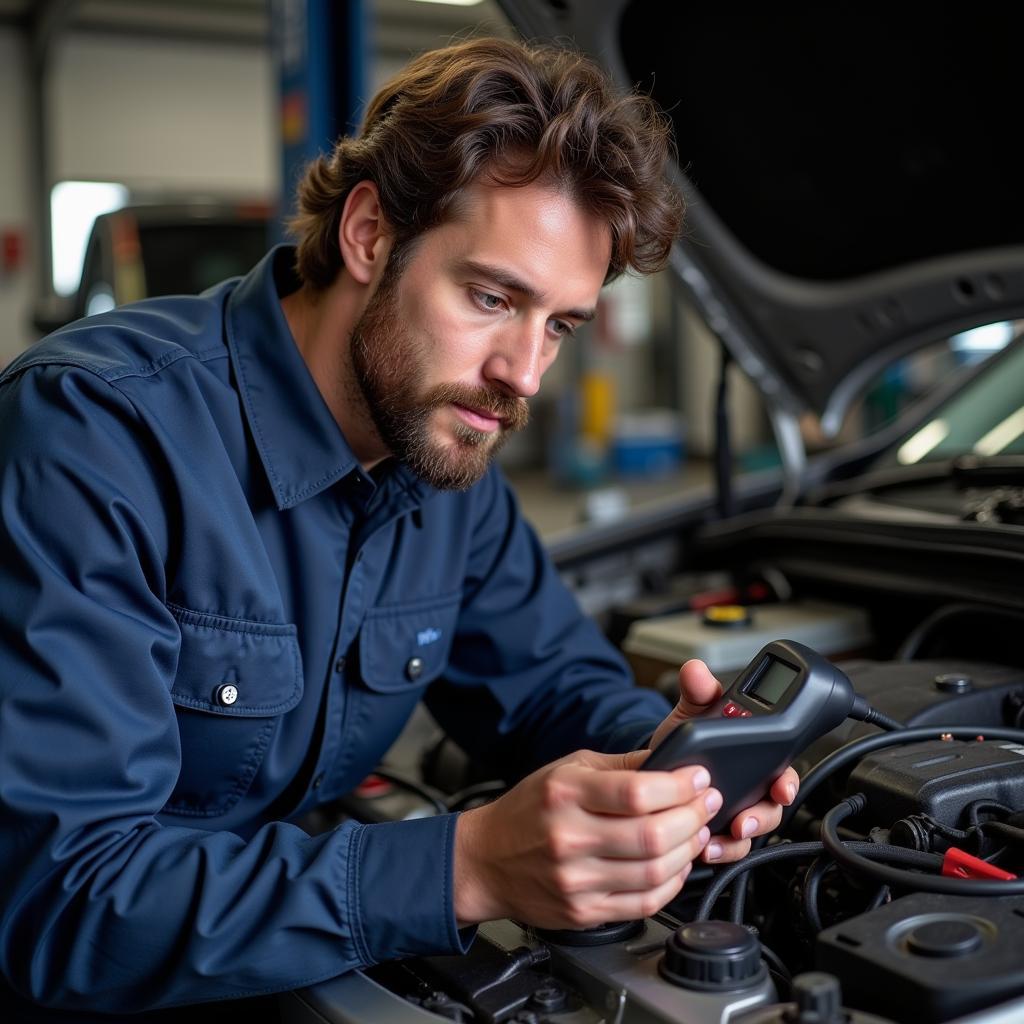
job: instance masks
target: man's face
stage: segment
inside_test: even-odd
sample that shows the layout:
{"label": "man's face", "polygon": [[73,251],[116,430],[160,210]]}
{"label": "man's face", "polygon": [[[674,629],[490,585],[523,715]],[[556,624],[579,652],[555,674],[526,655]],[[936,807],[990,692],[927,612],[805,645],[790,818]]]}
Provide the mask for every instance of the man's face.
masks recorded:
{"label": "man's face", "polygon": [[610,259],[610,232],[604,223],[581,210],[571,198],[550,186],[535,183],[521,188],[477,185],[468,190],[455,218],[419,237],[401,275],[386,273],[351,334],[351,376],[386,449],[435,487],[462,490],[478,480],[505,439],[528,422],[526,399],[537,392],[541,376],[555,359],[561,343],[581,323],[592,316]]}

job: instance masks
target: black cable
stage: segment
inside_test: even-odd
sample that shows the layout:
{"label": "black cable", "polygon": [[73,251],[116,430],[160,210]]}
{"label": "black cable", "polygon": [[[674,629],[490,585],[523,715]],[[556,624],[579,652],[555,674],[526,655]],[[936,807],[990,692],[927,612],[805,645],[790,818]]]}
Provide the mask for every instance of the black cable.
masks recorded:
{"label": "black cable", "polygon": [[458,811],[471,800],[481,797],[497,796],[505,792],[509,786],[502,780],[491,780],[470,785],[448,797],[445,802],[449,811]]}
{"label": "black cable", "polygon": [[822,880],[827,871],[833,868],[835,863],[831,858],[823,855],[816,858],[807,869],[804,878],[802,899],[805,917],[813,934],[815,935],[823,929],[818,903],[818,896]]}
{"label": "black cable", "polygon": [[890,890],[888,886],[883,885],[879,887],[871,901],[865,908],[865,912],[876,910],[888,901],[890,897]]}
{"label": "black cable", "polygon": [[1012,845],[1019,846],[1024,845],[1024,829],[996,820],[991,820],[979,826],[986,834],[990,832],[1006,840]]}
{"label": "black cable", "polygon": [[[771,973],[777,976],[788,990],[792,989],[792,974],[778,955],[769,947],[762,942],[761,946],[762,956],[767,962]],[[779,991],[779,997],[788,1001],[789,991]]]}
{"label": "black cable", "polygon": [[[862,794],[855,794],[836,805],[824,817],[821,828],[822,843],[835,859],[851,870],[893,887],[933,893],[972,896],[1013,896],[1024,895],[1024,880],[987,880],[964,879],[918,873],[875,863],[858,848],[861,844],[845,844],[837,835],[837,827],[845,818],[861,812],[867,806],[867,798]],[[919,856],[931,858],[941,864],[942,858],[937,855],[919,854]]]}
{"label": "black cable", "polygon": [[983,615],[987,618],[996,615],[1015,620],[1018,624],[1024,621],[1024,616],[1017,612],[999,608],[966,603],[956,603],[939,608],[917,625],[905,639],[895,654],[895,661],[910,661],[916,657],[923,643],[934,628],[948,619],[963,615]]}
{"label": "black cable", "polygon": [[732,357],[727,347],[723,344],[721,348],[721,359],[715,407],[715,444],[714,455],[719,515],[724,518],[730,518],[735,512],[735,503],[733,483],[732,448],[728,410],[728,378]]}
{"label": "black cable", "polygon": [[945,734],[955,739],[972,740],[982,735],[986,738],[1024,742],[1024,730],[984,726],[933,726],[903,729],[897,732],[877,734],[855,740],[841,747],[818,763],[801,781],[798,793],[792,804],[785,808],[778,831],[784,829],[807,799],[824,780],[850,763],[871,752],[891,746],[941,739]]}
{"label": "black cable", "polygon": [[418,796],[426,802],[430,804],[437,814],[442,815],[450,813],[440,793],[425,785],[389,769],[375,768],[372,774],[398,787],[406,790]]}
{"label": "black cable", "polygon": [[[724,890],[736,877],[764,864],[782,860],[819,855],[826,849],[821,842],[790,843],[786,842],[750,853],[746,858],[723,869],[714,878],[704,895],[693,920],[708,920],[711,911]],[[867,842],[849,843],[848,847],[868,858],[929,867],[941,865],[942,858],[937,855],[923,853],[889,845]]]}
{"label": "black cable", "polygon": [[887,731],[895,731],[907,729],[905,724],[891,718],[878,709],[869,704],[865,697],[857,694],[848,717],[869,724],[875,725]]}

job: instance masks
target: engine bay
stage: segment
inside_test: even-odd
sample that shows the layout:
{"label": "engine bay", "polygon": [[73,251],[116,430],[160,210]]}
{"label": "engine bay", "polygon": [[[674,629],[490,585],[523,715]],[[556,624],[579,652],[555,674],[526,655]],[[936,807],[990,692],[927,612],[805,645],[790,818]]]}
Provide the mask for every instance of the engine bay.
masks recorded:
{"label": "engine bay", "polygon": [[[905,607],[900,620],[916,624],[902,634],[878,624],[885,600],[851,619],[848,608],[781,595],[769,576],[760,590],[749,577],[738,583],[750,628],[777,629],[780,614],[795,632],[814,627],[861,696],[904,729],[889,732],[850,719],[809,746],[794,763],[802,778],[800,796],[778,831],[737,865],[696,865],[682,893],[654,918],[582,932],[545,933],[507,921],[485,924],[465,957],[424,957],[376,966],[287,997],[286,1020],[452,1022],[467,1024],[676,1024],[789,1022],[793,1024],[948,1024],[994,1024],[1024,1019],[1024,882],[1016,880],[1024,868],[1024,666],[974,657],[986,632],[1000,634],[999,654],[1011,652],[1014,612],[963,602]],[[727,683],[730,646],[702,647],[702,627],[716,631],[707,605],[693,593],[724,594],[704,577],[672,606],[678,617],[669,632],[696,645],[695,656],[717,653],[720,676]],[[628,651],[630,633],[657,620],[630,617],[628,601],[604,619]],[[451,766],[435,750],[424,774],[441,791],[454,789]],[[673,673],[652,674],[648,658],[649,683],[671,689]],[[485,800],[497,790],[478,780],[468,788]],[[822,626],[821,609],[837,612],[841,626]],[[665,667],[681,660],[673,648],[664,652]],[[973,656],[934,655],[961,649]]]}

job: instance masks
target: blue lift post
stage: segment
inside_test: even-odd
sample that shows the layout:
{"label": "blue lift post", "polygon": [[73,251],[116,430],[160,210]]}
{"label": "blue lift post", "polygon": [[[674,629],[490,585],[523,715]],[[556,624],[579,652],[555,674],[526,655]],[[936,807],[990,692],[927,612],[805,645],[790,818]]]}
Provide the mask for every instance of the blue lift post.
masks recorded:
{"label": "blue lift post", "polygon": [[366,99],[367,38],[365,0],[270,0],[272,42],[279,74],[280,132],[282,151],[282,178],[276,241],[283,239],[283,223],[294,211],[294,188],[306,165],[319,154],[330,151],[338,138],[357,129]]}

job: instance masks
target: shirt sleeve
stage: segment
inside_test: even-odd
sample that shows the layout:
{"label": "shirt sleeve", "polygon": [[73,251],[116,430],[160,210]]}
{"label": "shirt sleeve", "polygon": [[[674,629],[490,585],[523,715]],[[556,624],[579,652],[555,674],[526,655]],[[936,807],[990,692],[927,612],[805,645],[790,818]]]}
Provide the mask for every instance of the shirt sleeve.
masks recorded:
{"label": "shirt sleeve", "polygon": [[34,1002],[53,1007],[121,1013],[298,988],[384,957],[465,950],[451,910],[452,815],[391,827],[351,824],[315,838],[286,823],[269,823],[247,838],[228,832],[166,825],[157,819],[180,772],[180,746],[171,694],[179,649],[179,629],[165,605],[166,569],[182,514],[160,465],[162,448],[117,387],[85,369],[35,365],[0,384],[0,711],[0,970],[12,989]]}
{"label": "shirt sleeve", "polygon": [[510,780],[577,749],[588,748],[608,752],[623,752],[643,745],[671,707],[658,692],[636,686],[623,658],[580,607],[559,576],[530,525],[522,518],[515,496],[496,468],[482,480],[462,604],[450,662],[444,678],[433,684],[425,701],[446,732],[472,756],[496,767],[502,777]]}

